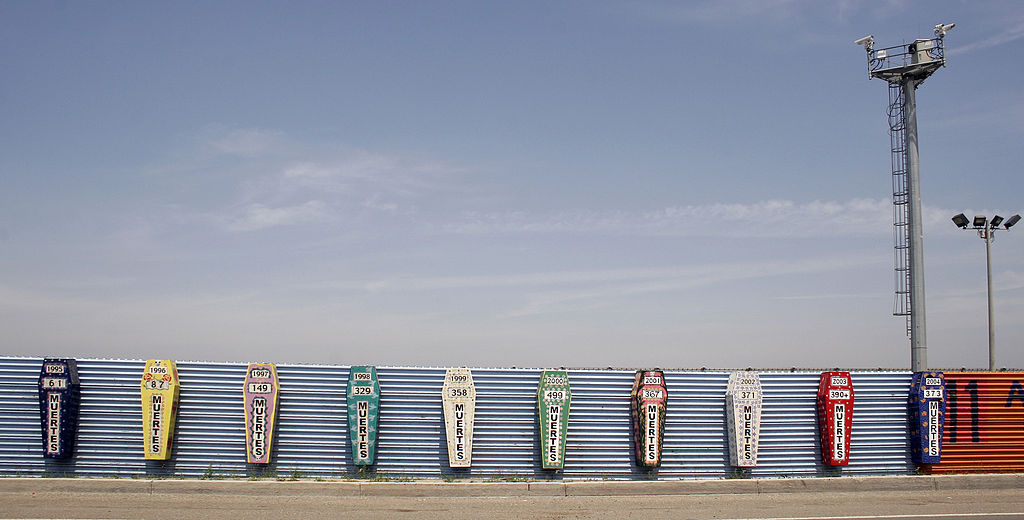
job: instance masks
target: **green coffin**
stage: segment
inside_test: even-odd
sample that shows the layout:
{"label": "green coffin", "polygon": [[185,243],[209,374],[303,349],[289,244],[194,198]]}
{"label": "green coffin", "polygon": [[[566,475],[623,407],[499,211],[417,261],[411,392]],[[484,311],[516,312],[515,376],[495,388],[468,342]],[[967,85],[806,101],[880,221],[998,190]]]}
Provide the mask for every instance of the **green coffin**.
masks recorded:
{"label": "green coffin", "polygon": [[348,415],[353,463],[361,466],[371,465],[375,463],[377,434],[380,400],[380,389],[375,367],[371,366],[353,366],[350,370],[350,375],[347,393]]}
{"label": "green coffin", "polygon": [[537,394],[541,462],[543,469],[562,469],[564,465],[565,450],[571,398],[568,376],[566,371],[542,371]]}

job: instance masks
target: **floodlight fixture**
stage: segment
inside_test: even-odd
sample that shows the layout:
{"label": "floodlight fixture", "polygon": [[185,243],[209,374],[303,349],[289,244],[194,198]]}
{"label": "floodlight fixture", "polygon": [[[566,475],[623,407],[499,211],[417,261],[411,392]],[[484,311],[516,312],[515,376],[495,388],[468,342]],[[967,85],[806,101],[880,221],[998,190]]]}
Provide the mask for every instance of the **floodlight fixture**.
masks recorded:
{"label": "floodlight fixture", "polygon": [[989,220],[984,216],[975,216],[972,225],[968,227],[968,219],[965,214],[961,213],[951,218],[954,224],[961,228],[976,231],[979,237],[985,241],[986,247],[986,266],[988,297],[988,332],[989,370],[995,371],[995,364],[994,315],[992,273],[991,244],[994,239],[995,232],[999,229],[1000,224],[1004,225],[1003,230],[1008,230],[1021,219],[1020,215],[1016,214],[1005,220],[999,215],[995,215]]}

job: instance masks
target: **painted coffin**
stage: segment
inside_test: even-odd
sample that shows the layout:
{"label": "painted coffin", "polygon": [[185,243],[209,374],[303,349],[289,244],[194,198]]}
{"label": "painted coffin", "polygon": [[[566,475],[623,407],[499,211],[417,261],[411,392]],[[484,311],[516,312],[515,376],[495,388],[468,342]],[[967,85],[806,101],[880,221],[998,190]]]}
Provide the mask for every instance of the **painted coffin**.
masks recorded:
{"label": "painted coffin", "polygon": [[442,400],[447,441],[449,466],[454,468],[471,467],[474,416],[476,395],[471,370],[464,368],[454,368],[446,371],[442,392]]}
{"label": "painted coffin", "polygon": [[820,442],[822,453],[822,463],[828,465],[848,465],[849,461],[853,411],[854,411],[854,390],[849,372],[823,372],[820,377],[817,395],[817,401]]}
{"label": "painted coffin", "polygon": [[726,394],[726,409],[729,438],[729,447],[730,465],[737,467],[754,467],[757,463],[760,421],[762,406],[762,389],[758,373],[751,371],[737,371],[730,374]]}
{"label": "painted coffin", "polygon": [[245,411],[246,453],[247,463],[266,464],[270,462],[270,454],[272,449],[278,409],[279,383],[275,364],[267,363],[253,363],[248,365],[243,390]]}
{"label": "painted coffin", "polygon": [[938,464],[941,460],[942,438],[946,407],[945,380],[943,372],[916,372],[913,376],[908,401],[908,423],[912,461],[917,464]]}
{"label": "painted coffin", "polygon": [[166,460],[170,458],[174,427],[178,405],[179,391],[179,381],[175,362],[168,360],[147,360],[141,383],[141,395],[143,418],[143,435],[145,458],[153,460]]}
{"label": "painted coffin", "polygon": [[560,469],[564,468],[564,462],[568,422],[570,413],[571,395],[567,371],[542,371],[537,394],[539,431],[542,469]]}
{"label": "painted coffin", "polygon": [[77,428],[80,400],[80,385],[76,361],[72,359],[45,358],[42,364],[38,384],[43,453],[46,458],[64,459],[72,456]]}
{"label": "painted coffin", "polygon": [[661,462],[668,394],[663,372],[659,370],[641,371],[636,372],[631,395],[632,426],[633,434],[635,459],[638,465],[646,467],[655,467],[660,466]]}
{"label": "painted coffin", "polygon": [[347,393],[348,415],[353,464],[367,466],[375,463],[377,434],[380,402],[380,389],[375,367],[371,366],[351,366]]}

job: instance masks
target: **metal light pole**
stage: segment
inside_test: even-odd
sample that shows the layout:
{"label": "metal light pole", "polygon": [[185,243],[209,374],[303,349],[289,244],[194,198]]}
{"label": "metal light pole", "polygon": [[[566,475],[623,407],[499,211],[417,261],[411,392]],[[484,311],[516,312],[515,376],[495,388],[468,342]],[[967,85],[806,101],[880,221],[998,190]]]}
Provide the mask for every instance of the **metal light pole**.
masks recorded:
{"label": "metal light pole", "polygon": [[916,40],[910,44],[874,49],[874,36],[867,36],[854,42],[863,45],[867,53],[869,78],[885,79],[889,87],[889,109],[894,217],[895,302],[893,314],[907,318],[907,331],[911,344],[911,369],[915,372],[927,370],[927,342],[926,338],[923,248],[923,235],[915,90],[934,72],[945,65],[944,36],[956,24],[939,24],[934,27],[935,38]]}
{"label": "metal light pole", "polygon": [[[996,368],[995,353],[994,316],[991,257],[991,243],[994,237],[994,233],[1003,221],[1002,216],[996,215],[990,220],[983,216],[975,216],[973,222],[969,221],[962,212],[951,219],[958,228],[976,230],[980,238],[985,239],[986,250],[987,293],[988,313],[988,348],[989,370],[993,372]],[[1020,220],[1021,216],[1017,214],[1006,220],[1003,230],[1008,230]]]}

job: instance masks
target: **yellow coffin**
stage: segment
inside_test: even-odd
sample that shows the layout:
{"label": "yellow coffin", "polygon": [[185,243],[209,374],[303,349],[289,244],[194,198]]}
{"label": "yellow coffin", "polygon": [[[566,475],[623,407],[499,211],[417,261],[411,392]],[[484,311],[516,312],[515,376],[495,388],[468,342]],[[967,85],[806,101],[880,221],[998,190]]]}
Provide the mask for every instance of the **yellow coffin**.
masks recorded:
{"label": "yellow coffin", "polygon": [[171,455],[171,448],[179,396],[179,381],[175,362],[168,360],[150,360],[146,362],[141,384],[141,397],[143,421],[143,435],[145,458],[155,460],[168,460]]}

